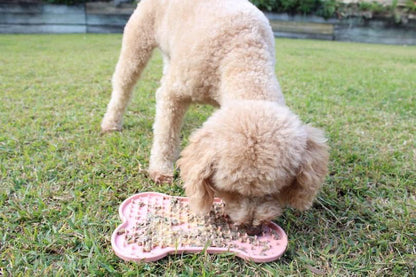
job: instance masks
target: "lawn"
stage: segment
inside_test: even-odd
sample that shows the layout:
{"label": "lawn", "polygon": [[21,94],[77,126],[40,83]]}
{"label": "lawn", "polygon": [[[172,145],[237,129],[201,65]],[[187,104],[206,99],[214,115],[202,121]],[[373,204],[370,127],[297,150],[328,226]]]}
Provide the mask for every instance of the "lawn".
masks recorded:
{"label": "lawn", "polygon": [[[312,209],[302,213],[288,209],[276,222],[285,229],[289,238],[288,248],[283,257],[275,262],[259,264],[244,261],[231,255],[192,254],[169,256],[157,262],[137,264],[121,260],[113,253],[110,243],[111,233],[120,222],[118,208],[122,201],[132,194],[145,191],[155,191],[176,195],[184,195],[178,178],[173,185],[156,185],[146,175],[152,136],[152,123],[154,115],[154,93],[161,77],[162,65],[160,54],[156,52],[137,87],[125,117],[123,132],[100,135],[100,122],[110,97],[111,77],[120,49],[121,35],[0,35],[0,275],[22,276],[149,275],[215,276],[223,274],[231,276],[254,275],[306,276],[311,275],[340,276],[415,276],[416,269],[416,47],[377,45],[316,41],[276,39],[277,61],[276,71],[289,106],[305,121],[325,130],[331,147],[329,175]],[[183,131],[184,145],[190,132],[202,124],[214,108],[194,105],[187,115]]]}

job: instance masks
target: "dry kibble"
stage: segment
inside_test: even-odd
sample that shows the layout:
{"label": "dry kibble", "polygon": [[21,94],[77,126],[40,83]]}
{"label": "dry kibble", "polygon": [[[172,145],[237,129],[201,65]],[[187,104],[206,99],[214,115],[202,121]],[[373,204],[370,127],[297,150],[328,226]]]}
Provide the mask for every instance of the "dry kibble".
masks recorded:
{"label": "dry kibble", "polygon": [[[136,204],[141,208],[145,207],[146,212],[146,216],[140,215],[136,217],[137,221],[136,225],[132,228],[134,234],[127,234],[126,229],[120,229],[117,234],[125,236],[125,241],[129,244],[135,243],[142,248],[143,252],[150,252],[153,248],[158,247],[164,248],[169,247],[177,248],[181,245],[186,245],[196,247],[214,246],[217,247],[236,247],[243,251],[247,251],[247,248],[236,245],[232,242],[233,240],[252,244],[251,249],[255,246],[259,246],[259,242],[256,235],[251,236],[244,227],[240,227],[231,223],[229,218],[224,214],[224,204],[216,202],[208,215],[202,217],[193,215],[190,211],[188,203],[177,198],[170,198],[165,197],[158,201],[154,201],[147,203],[138,199]],[[263,246],[262,251],[265,252],[271,248],[268,246]],[[271,236],[278,237],[275,231]],[[168,204],[166,209],[163,202]]]}
{"label": "dry kibble", "polygon": [[117,233],[117,235],[122,235],[126,233],[126,230],[124,229],[120,229]]}

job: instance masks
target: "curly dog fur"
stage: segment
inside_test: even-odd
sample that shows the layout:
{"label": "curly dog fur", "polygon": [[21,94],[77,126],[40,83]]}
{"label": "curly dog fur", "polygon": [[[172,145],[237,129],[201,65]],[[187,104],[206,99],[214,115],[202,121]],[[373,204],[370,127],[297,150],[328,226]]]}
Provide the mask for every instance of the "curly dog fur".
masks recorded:
{"label": "curly dog fur", "polygon": [[104,132],[121,130],[123,114],[130,98],[132,90],[153,51],[157,47],[161,50],[164,60],[163,75],[160,88],[156,92],[156,115],[154,125],[154,139],[150,157],[149,174],[157,182],[170,182],[173,178],[174,163],[178,156],[182,121],[187,108],[193,102],[211,104],[219,108],[202,126],[191,135],[189,145],[183,150],[177,163],[192,210],[200,214],[208,213],[215,195],[224,199],[227,213],[236,224],[260,225],[280,215],[283,207],[289,206],[302,210],[310,207],[327,173],[328,148],[322,131],[304,124],[286,106],[275,73],[274,37],[268,22],[264,15],[246,0],[142,0],[125,27],[121,52],[112,80],[113,88],[112,96],[101,126]]}

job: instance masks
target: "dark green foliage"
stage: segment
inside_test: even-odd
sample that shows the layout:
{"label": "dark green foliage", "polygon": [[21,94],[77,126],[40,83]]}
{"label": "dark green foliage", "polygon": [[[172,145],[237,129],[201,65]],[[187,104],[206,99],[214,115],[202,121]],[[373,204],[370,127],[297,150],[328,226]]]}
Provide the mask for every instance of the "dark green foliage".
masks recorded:
{"label": "dark green foliage", "polygon": [[277,6],[277,5],[279,1],[267,0],[250,0],[250,2],[251,2],[260,9],[263,10],[271,11],[276,10]]}
{"label": "dark green foliage", "polygon": [[337,0],[283,0],[279,1],[273,0],[251,0],[252,3],[262,10],[287,13],[292,14],[316,14],[322,16],[326,18],[331,17],[335,13],[337,5]]}
{"label": "dark green foliage", "polygon": [[374,15],[381,15],[381,16],[393,18],[396,23],[400,22],[401,14],[416,13],[416,1],[412,0],[407,0],[406,5],[404,6],[398,6],[398,1],[394,0],[388,5],[374,1],[372,2],[362,2],[347,4],[341,3],[341,1],[335,0],[249,0],[261,10],[272,12],[305,15],[315,15],[323,17],[327,19],[328,18],[336,16],[348,16],[352,14],[357,15],[361,14],[366,17]]}
{"label": "dark green foliage", "polygon": [[358,5],[359,10],[364,11],[370,11],[375,13],[379,13],[384,12],[389,9],[389,8],[380,3],[374,2],[360,2]]}
{"label": "dark green foliage", "polygon": [[411,12],[416,12],[416,1],[412,0],[407,0],[406,3],[406,8]]}
{"label": "dark green foliage", "polygon": [[339,4],[337,0],[326,0],[322,1],[321,5],[318,9],[316,13],[316,15],[321,16],[327,19],[328,18],[332,17],[336,12],[339,6]]}
{"label": "dark green foliage", "polygon": [[318,7],[321,1],[319,0],[303,0],[305,1],[297,0],[286,0],[282,1],[278,1],[280,2],[280,9],[285,12],[292,13],[309,14],[315,12]]}

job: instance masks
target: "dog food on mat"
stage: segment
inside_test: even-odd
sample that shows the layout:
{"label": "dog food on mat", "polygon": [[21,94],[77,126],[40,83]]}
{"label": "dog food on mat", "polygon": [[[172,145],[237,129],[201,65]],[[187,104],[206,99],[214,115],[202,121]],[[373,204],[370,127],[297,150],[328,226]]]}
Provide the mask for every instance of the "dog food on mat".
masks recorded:
{"label": "dog food on mat", "polygon": [[224,204],[220,199],[216,198],[209,215],[203,216],[194,216],[188,207],[188,199],[184,197],[175,197],[153,192],[147,192],[134,195],[125,200],[120,206],[119,213],[123,223],[117,227],[112,236],[112,246],[115,252],[120,258],[130,261],[154,261],[162,258],[169,254],[190,253],[201,252],[205,250],[209,253],[216,253],[231,252],[242,258],[256,262],[268,262],[278,259],[284,252],[288,243],[286,234],[280,227],[273,222],[263,227],[259,235],[248,235],[244,228],[236,226],[229,221],[228,217],[224,215]]}

